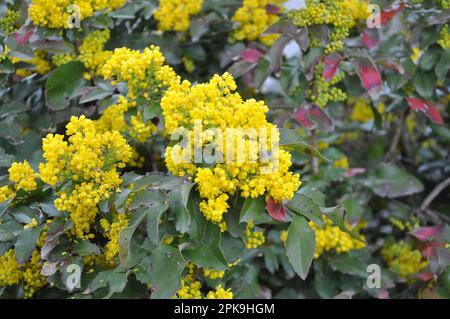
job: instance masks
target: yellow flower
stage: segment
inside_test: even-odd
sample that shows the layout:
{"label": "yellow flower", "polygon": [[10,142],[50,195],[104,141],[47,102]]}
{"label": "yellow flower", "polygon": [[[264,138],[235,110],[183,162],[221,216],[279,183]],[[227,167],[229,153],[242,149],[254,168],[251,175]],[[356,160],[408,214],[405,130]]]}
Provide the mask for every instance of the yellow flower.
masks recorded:
{"label": "yellow flower", "polygon": [[441,29],[439,38],[437,42],[443,49],[447,49],[450,48],[450,25],[448,24],[447,24]]}
{"label": "yellow flower", "polygon": [[[180,127],[187,129],[190,140],[188,147],[192,152],[188,153],[178,144],[166,148],[165,159],[167,168],[174,174],[181,176],[187,174],[193,177],[198,186],[199,193],[203,200],[200,204],[200,210],[205,216],[207,220],[220,224],[229,207],[228,201],[231,195],[238,193],[244,198],[251,197],[255,198],[264,195],[268,195],[278,202],[289,200],[300,185],[299,175],[288,171],[291,164],[291,154],[283,149],[270,149],[279,139],[279,133],[275,126],[267,122],[265,114],[268,110],[266,105],[253,99],[244,101],[238,93],[232,93],[237,88],[234,80],[230,74],[226,73],[221,76],[215,75],[209,82],[192,86],[190,82],[186,81],[172,85],[166,92],[161,100],[161,105],[163,112],[167,134],[177,133]],[[214,143],[214,135],[220,141],[217,146],[222,152],[224,160],[230,157],[236,159],[222,163],[218,163],[206,168],[198,167],[194,164],[192,147],[196,144],[203,146]],[[267,150],[272,152],[272,162],[263,161],[261,156],[250,151],[258,147],[257,141],[239,132],[249,129],[267,133]],[[199,136],[194,136],[196,125],[201,125],[203,129]],[[229,139],[226,133],[229,128],[235,129],[236,134]],[[216,133],[212,133],[208,128],[214,128]],[[240,156],[241,163],[236,156]]]}
{"label": "yellow flower", "polygon": [[5,33],[6,34],[11,34],[15,32],[17,30],[18,26],[18,22],[20,15],[18,11],[7,9],[5,15],[5,16],[0,18],[0,29],[2,29]]}
{"label": "yellow flower", "polygon": [[207,269],[203,269],[203,273],[205,277],[207,277],[211,279],[220,279],[224,277],[225,271],[220,271]]}
{"label": "yellow flower", "polygon": [[216,287],[216,291],[211,291],[207,293],[206,299],[233,299],[233,294],[230,288],[226,290],[221,286],[223,285],[220,285]]}
{"label": "yellow flower", "polygon": [[412,48],[412,52],[411,57],[412,61],[417,64],[419,60],[419,59],[421,56],[421,49],[417,47],[413,47],[415,48]]}
{"label": "yellow flower", "polygon": [[103,67],[107,60],[112,56],[112,52],[103,50],[105,43],[109,40],[110,34],[110,30],[106,29],[104,30],[98,30],[91,33],[86,37],[81,45],[80,44],[79,51],[80,53],[78,58],[83,64],[87,69],[91,70],[94,75],[100,75]]}
{"label": "yellow flower", "polygon": [[333,166],[337,168],[348,169],[349,167],[348,158],[346,156],[342,156],[332,164],[334,165]]}
{"label": "yellow flower", "polygon": [[[78,118],[72,117],[66,128],[66,133],[69,137],[67,142],[62,135],[48,135],[43,140],[43,156],[46,161],[39,166],[39,175],[44,182],[52,186],[58,183],[71,181],[73,186],[62,190],[58,193],[59,197],[53,202],[58,210],[69,212],[74,225],[72,231],[78,238],[84,238],[89,232],[90,228],[96,217],[98,210],[97,205],[101,200],[109,198],[110,194],[118,188],[121,182],[118,169],[123,168],[132,156],[131,148],[118,131],[107,131],[100,133],[96,131],[94,122],[82,116]],[[93,235],[87,235],[88,239]]]}
{"label": "yellow flower", "polygon": [[400,241],[394,243],[388,244],[383,247],[381,251],[381,255],[386,262],[389,268],[396,273],[401,277],[406,279],[426,268],[428,265],[428,261],[423,258],[421,253],[419,250],[413,249],[412,244],[404,241]]}
{"label": "yellow flower", "polygon": [[37,175],[30,166],[27,161],[23,161],[25,162],[19,163],[14,162],[8,170],[9,174],[9,179],[11,182],[15,183],[14,188],[17,190],[23,189],[26,191],[31,191],[37,188],[37,184],[35,180]]}
{"label": "yellow flower", "polygon": [[[232,38],[240,41],[245,40],[252,41],[259,40],[260,42],[269,46],[273,44],[279,36],[278,34],[261,36],[266,31],[268,27],[278,21],[280,12],[282,14],[282,3],[286,2],[286,0],[244,0],[242,6],[237,10],[231,20],[234,21],[238,24],[238,28],[232,33]],[[266,7],[270,5],[279,7],[279,13],[270,13]]]}
{"label": "yellow flower", "polygon": [[[370,106],[370,100],[366,98],[357,98],[353,106],[353,111],[351,115],[351,119],[355,121],[364,122],[366,122],[374,119],[373,111],[372,110]],[[377,110],[381,115],[384,111],[385,107],[383,103],[378,103],[377,108]]]}
{"label": "yellow flower", "polygon": [[[314,230],[316,238],[316,248],[314,258],[318,258],[325,252],[329,251],[333,251],[337,253],[344,253],[353,250],[361,249],[365,247],[365,243],[362,242],[351,237],[348,233],[344,232],[337,226],[333,225],[333,222],[329,218],[325,217],[323,219],[325,225],[321,228],[311,221],[309,223],[310,227]],[[348,225],[347,225],[350,231],[353,228]]]}
{"label": "yellow flower", "polygon": [[247,225],[244,233],[245,237],[245,243],[246,249],[254,249],[264,244],[265,240],[264,232],[260,231],[253,231],[254,227],[255,227],[253,222],[254,221],[250,220],[247,223]]}
{"label": "yellow flower", "polygon": [[4,255],[0,256],[0,286],[12,286],[10,285],[18,284],[23,277],[23,273],[20,268],[13,249],[9,249]]}
{"label": "yellow flower", "polygon": [[200,12],[203,4],[203,0],[160,0],[160,5],[158,9],[154,11],[154,17],[158,22],[158,29],[162,31],[170,31],[185,32],[189,29],[190,23],[190,17]]}
{"label": "yellow flower", "polygon": [[[349,36],[350,29],[354,27],[359,20],[364,20],[371,14],[367,10],[368,6],[368,2],[363,0],[331,0],[327,1],[317,0],[305,0],[306,7],[296,10],[292,10],[288,13],[288,17],[292,20],[295,25],[302,27],[325,24],[333,27],[330,37],[330,41],[325,48],[325,53],[328,54],[332,52],[342,50],[344,46],[343,39]],[[312,37],[310,42],[314,44],[320,43],[319,39]]]}
{"label": "yellow flower", "polygon": [[118,254],[119,250],[119,237],[122,230],[128,226],[129,218],[127,214],[116,214],[116,219],[111,225],[104,219],[101,220],[101,225],[104,230],[104,236],[109,240],[105,246],[105,251],[104,253],[106,261],[113,265],[115,264],[114,257]]}
{"label": "yellow flower", "polygon": [[117,9],[125,5],[126,0],[54,0],[50,1],[46,0],[31,0],[31,4],[28,8],[28,14],[31,21],[36,25],[49,28],[62,28],[67,29],[73,27],[72,22],[77,19],[80,22],[94,15],[95,11],[105,10],[109,11]]}

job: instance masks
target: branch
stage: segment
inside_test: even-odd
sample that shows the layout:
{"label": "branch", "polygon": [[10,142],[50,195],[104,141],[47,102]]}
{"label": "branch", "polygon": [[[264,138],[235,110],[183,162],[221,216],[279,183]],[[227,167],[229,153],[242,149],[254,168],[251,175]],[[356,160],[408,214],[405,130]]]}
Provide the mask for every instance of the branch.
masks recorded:
{"label": "branch", "polygon": [[420,210],[425,212],[431,203],[446,187],[450,185],[450,177],[449,177],[436,186],[433,190],[425,199],[420,207]]}

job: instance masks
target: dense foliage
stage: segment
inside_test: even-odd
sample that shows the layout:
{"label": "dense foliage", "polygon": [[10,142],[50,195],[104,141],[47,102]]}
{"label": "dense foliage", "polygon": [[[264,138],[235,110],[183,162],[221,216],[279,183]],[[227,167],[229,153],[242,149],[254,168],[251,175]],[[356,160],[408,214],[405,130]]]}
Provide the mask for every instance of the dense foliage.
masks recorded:
{"label": "dense foliage", "polygon": [[[197,0],[5,0],[0,5],[0,298],[15,298],[446,298],[450,297],[450,201],[450,131],[448,127],[450,107],[450,4],[447,0],[382,1],[343,0]],[[228,130],[237,133],[229,139]]]}

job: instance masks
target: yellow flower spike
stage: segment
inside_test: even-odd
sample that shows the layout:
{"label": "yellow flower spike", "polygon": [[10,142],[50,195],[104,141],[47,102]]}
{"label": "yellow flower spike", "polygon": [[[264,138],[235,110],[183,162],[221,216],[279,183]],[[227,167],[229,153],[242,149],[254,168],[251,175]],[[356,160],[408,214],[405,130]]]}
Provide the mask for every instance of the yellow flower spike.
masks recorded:
{"label": "yellow flower spike", "polygon": [[158,22],[158,30],[163,31],[171,31],[184,32],[188,31],[190,24],[190,17],[195,15],[200,12],[203,4],[203,0],[160,0],[160,5],[158,9],[154,11],[154,17]]}

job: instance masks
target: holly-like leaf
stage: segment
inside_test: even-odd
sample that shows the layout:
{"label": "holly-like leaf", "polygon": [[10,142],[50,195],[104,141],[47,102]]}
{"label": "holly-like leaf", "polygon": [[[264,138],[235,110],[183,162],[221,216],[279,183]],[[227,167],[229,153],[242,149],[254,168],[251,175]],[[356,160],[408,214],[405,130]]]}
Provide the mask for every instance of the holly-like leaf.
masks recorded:
{"label": "holly-like leaf", "polygon": [[415,111],[420,111],[426,114],[428,118],[432,121],[437,124],[442,125],[444,124],[443,119],[439,112],[430,102],[415,98],[406,98],[407,101],[411,109]]}
{"label": "holly-like leaf", "polygon": [[292,218],[292,222],[288,230],[288,233],[286,241],[286,254],[290,263],[298,275],[304,280],[306,279],[314,256],[316,243],[315,242],[315,234],[308,224],[307,220],[301,216],[294,215]]}
{"label": "holly-like leaf", "polygon": [[245,201],[240,213],[239,223],[240,222],[242,223],[251,220],[256,224],[266,223],[271,221],[271,218],[266,214],[265,210],[266,202],[263,195],[256,198],[248,197]]}
{"label": "holly-like leaf", "polygon": [[83,76],[85,71],[83,66],[79,61],[74,61],[63,65],[56,70],[51,74],[46,83],[46,99],[48,107],[54,110],[61,110],[68,107],[71,98],[74,93],[86,84],[86,82]]}
{"label": "holly-like leaf", "polygon": [[27,261],[30,257],[33,251],[36,247],[37,242],[39,239],[40,234],[42,230],[41,226],[36,227],[23,230],[19,236],[15,244],[15,253],[18,263],[22,264]]}
{"label": "holly-like leaf", "polygon": [[223,270],[227,269],[228,265],[220,246],[221,237],[220,230],[218,226],[212,223],[208,222],[204,230],[203,237],[199,245],[194,247],[187,248],[183,251],[183,255],[200,267],[219,270]]}
{"label": "holly-like leaf", "polygon": [[381,164],[376,170],[374,174],[367,178],[366,185],[372,189],[374,193],[381,197],[394,198],[400,197],[422,192],[424,188],[421,182],[415,177],[407,172],[392,164]]}
{"label": "holly-like leaf", "polygon": [[332,53],[323,59],[325,66],[323,73],[323,77],[324,77],[326,81],[330,81],[333,78],[337,71],[339,67],[342,57],[339,53]]}
{"label": "holly-like leaf", "polygon": [[274,220],[281,221],[285,221],[286,219],[286,212],[284,206],[280,203],[275,202],[272,198],[267,199],[267,204],[266,209],[269,214]]}
{"label": "holly-like leaf", "polygon": [[361,81],[363,87],[367,90],[369,94],[373,99],[377,99],[383,90],[383,82],[379,72],[372,60],[366,57],[358,57],[352,61],[357,71],[359,77]]}
{"label": "holly-like leaf", "polygon": [[161,245],[154,250],[152,254],[152,260],[150,274],[152,281],[152,290],[151,299],[166,299],[174,296],[177,290],[181,288],[181,273],[185,267],[186,263],[178,248],[165,245]]}

